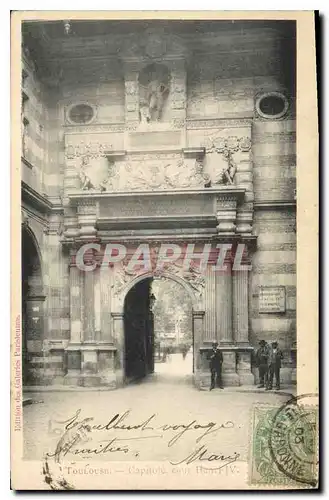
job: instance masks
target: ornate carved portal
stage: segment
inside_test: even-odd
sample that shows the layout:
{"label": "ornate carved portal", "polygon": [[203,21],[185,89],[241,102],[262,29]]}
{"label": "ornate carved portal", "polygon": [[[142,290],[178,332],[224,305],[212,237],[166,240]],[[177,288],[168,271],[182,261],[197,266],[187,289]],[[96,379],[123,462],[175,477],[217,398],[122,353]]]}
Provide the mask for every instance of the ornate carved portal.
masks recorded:
{"label": "ornate carved portal", "polygon": [[122,304],[128,290],[136,283],[145,279],[164,277],[175,280],[182,284],[189,293],[193,300],[194,304],[201,304],[203,300],[203,296],[205,287],[205,277],[196,266],[191,264],[188,269],[184,269],[181,264],[176,263],[166,265],[162,270],[146,270],[143,268],[139,270],[129,270],[128,267],[121,264],[116,265],[113,271],[114,280],[112,285],[113,297],[117,300],[118,304]]}

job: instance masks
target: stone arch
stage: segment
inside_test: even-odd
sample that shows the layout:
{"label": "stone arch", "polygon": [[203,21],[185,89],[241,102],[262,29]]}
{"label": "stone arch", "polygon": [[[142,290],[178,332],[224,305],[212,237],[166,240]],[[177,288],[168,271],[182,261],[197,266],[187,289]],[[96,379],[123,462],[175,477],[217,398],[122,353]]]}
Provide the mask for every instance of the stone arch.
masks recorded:
{"label": "stone arch", "polygon": [[[43,295],[43,263],[40,248],[36,237],[31,227],[27,223],[23,223],[21,228],[22,236],[22,279],[24,279],[24,272],[28,273],[30,278],[30,288],[29,295]],[[29,268],[24,269],[25,265]]]}
{"label": "stone arch", "polygon": [[169,279],[174,281],[179,284],[185,289],[191,300],[192,308],[192,312],[199,311],[204,311],[204,306],[203,301],[194,291],[190,284],[180,276],[170,272],[166,271],[162,271],[161,274],[155,274],[152,272],[147,272],[137,276],[130,281],[123,289],[117,301],[117,309],[116,307],[118,313],[123,313],[125,297],[133,287],[143,280],[158,277]]}
{"label": "stone arch", "polygon": [[23,375],[23,383],[30,385],[40,382],[37,368],[33,366],[32,358],[42,357],[42,352],[44,336],[44,303],[45,297],[44,293],[43,280],[42,259],[39,245],[35,235],[32,229],[26,221],[21,226],[22,243],[21,247],[22,285],[22,301],[21,305],[22,319],[22,345]]}
{"label": "stone arch", "polygon": [[116,298],[112,310],[112,320],[114,341],[118,349],[116,371],[116,378],[118,386],[124,384],[125,376],[125,355],[124,351],[125,335],[125,327],[124,316],[125,300],[130,290],[143,281],[157,277],[162,277],[177,282],[185,289],[191,300],[193,339],[193,370],[196,382],[200,368],[200,349],[203,337],[205,308],[204,310],[204,300],[196,293],[191,285],[179,275],[166,271],[160,273],[146,272],[135,277],[124,286],[119,294]]}
{"label": "stone arch", "polygon": [[39,243],[35,234],[28,222],[23,222],[21,226],[22,246],[22,252],[23,250],[23,240],[24,236],[30,239],[31,243],[32,243],[38,259],[38,262],[40,270],[40,278],[43,283],[43,261]]}

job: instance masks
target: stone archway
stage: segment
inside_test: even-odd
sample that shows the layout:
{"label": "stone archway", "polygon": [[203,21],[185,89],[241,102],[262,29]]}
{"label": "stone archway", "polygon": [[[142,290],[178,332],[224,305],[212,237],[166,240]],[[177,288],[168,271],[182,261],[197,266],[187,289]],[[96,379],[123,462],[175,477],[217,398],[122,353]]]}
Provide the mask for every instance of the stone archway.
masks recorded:
{"label": "stone archway", "polygon": [[[127,283],[117,298],[112,312],[113,324],[113,331],[115,343],[117,347],[118,356],[116,370],[117,385],[123,385],[126,373],[125,366],[126,361],[125,352],[125,300],[129,293],[141,283],[149,281],[155,277],[159,277],[159,274],[148,272],[137,276]],[[198,296],[188,282],[178,275],[163,270],[160,277],[175,281],[182,286],[188,294],[191,300],[192,310],[193,349],[194,354],[193,359],[193,367],[194,379],[197,384],[201,364],[200,351],[203,335],[203,327],[204,311],[203,296]],[[142,374],[147,373],[142,370]]]}
{"label": "stone archway", "polygon": [[41,383],[38,379],[38,371],[43,355],[42,345],[43,341],[44,317],[44,302],[45,298],[43,288],[42,267],[39,247],[37,241],[33,232],[27,224],[22,224],[22,251],[21,255],[22,277],[22,348],[23,384],[32,384]]}

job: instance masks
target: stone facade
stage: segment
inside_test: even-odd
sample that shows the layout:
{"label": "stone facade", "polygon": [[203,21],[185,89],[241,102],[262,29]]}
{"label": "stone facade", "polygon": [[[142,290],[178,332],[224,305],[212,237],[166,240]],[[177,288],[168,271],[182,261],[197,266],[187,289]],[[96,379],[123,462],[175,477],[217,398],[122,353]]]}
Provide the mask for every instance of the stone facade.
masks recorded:
{"label": "stone facade", "polygon": [[[295,221],[296,155],[295,98],[294,79],[287,76],[295,71],[294,23],[248,23],[237,26],[226,22],[201,24],[197,32],[170,24],[123,26],[124,36],[110,21],[104,22],[102,35],[96,33],[93,21],[83,33],[77,24],[74,34],[64,37],[62,23],[58,21],[51,29],[44,23],[28,23],[23,26],[22,79],[22,238],[35,248],[22,256],[26,282],[24,335],[25,383],[116,387],[124,383],[125,335],[125,299],[130,289],[155,276],[155,267],[147,272],[130,273],[126,265],[102,267],[102,250],[107,243],[125,243],[130,256],[139,244],[148,243],[157,251],[161,242],[181,245],[195,244],[197,249],[207,244],[244,244],[243,264],[251,267],[251,271],[234,271],[233,254],[227,253],[226,272],[212,272],[209,265],[204,273],[184,273],[179,265],[163,270],[163,275],[180,283],[191,297],[194,346],[194,378],[197,386],[209,384],[207,353],[212,341],[217,338],[224,357],[223,378],[227,386],[255,383],[254,351],[260,339],[278,340],[284,352],[282,375],[286,383],[294,382],[296,361],[296,225]],[[284,287],[285,305],[283,310],[260,312],[261,287]],[[76,254],[85,243],[100,245],[100,252],[90,250],[84,262],[96,268],[91,272],[83,272],[76,266]],[[276,94],[285,102],[284,112],[269,111],[260,113],[262,96]],[[28,264],[34,254],[37,264],[34,268]],[[39,288],[33,291],[32,282],[34,276]],[[217,262],[215,253],[208,264]]]}

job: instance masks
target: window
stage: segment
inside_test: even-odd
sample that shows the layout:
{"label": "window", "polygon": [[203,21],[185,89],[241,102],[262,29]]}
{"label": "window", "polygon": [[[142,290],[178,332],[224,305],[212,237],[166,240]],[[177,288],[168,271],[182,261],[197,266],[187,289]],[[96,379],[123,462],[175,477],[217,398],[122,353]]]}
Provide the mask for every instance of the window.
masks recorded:
{"label": "window", "polygon": [[278,92],[269,92],[258,97],[256,101],[256,110],[259,115],[263,118],[270,119],[278,119],[283,117],[287,113],[289,105],[288,100],[284,95]]}
{"label": "window", "polygon": [[67,113],[67,118],[70,123],[79,125],[80,124],[88,124],[92,122],[95,117],[95,108],[91,105],[87,103],[77,103],[79,104],[74,104],[69,107]]}

